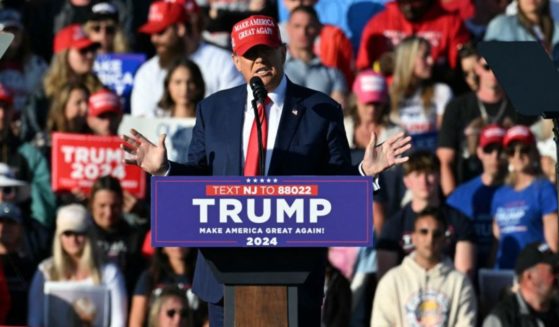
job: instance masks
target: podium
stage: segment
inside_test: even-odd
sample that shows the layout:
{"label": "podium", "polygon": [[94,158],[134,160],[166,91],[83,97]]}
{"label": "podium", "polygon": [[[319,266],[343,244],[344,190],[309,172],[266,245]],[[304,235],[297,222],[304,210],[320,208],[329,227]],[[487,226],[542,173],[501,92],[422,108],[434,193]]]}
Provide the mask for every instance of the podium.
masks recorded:
{"label": "podium", "polygon": [[199,248],[209,269],[217,281],[224,285],[224,326],[298,326],[309,325],[301,322],[309,318],[319,324],[320,320],[321,295],[324,287],[324,271],[327,260],[327,246],[371,246],[373,234],[372,203],[373,186],[371,178],[347,176],[305,177],[254,178],[236,177],[152,177],[152,242],[154,246],[182,246]]}

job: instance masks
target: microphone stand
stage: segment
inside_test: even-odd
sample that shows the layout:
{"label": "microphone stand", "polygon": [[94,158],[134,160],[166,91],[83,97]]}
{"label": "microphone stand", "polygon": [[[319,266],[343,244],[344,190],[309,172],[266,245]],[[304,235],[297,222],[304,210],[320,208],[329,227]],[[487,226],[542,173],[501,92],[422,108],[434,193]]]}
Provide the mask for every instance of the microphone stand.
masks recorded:
{"label": "microphone stand", "polygon": [[[259,170],[261,174],[261,176],[265,176],[266,175],[265,170],[265,155],[264,146],[265,146],[262,141],[262,123],[260,120],[256,98],[255,98],[251,101],[254,112],[257,130],[258,141],[259,159]],[[264,113],[265,116],[265,111]],[[264,109],[265,110],[265,106]]]}

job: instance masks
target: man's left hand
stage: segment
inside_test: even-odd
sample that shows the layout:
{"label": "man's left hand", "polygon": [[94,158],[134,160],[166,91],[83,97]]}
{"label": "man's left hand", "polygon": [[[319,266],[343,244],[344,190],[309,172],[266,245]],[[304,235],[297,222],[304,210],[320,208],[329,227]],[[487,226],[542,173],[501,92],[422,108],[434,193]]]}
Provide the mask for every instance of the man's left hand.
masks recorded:
{"label": "man's left hand", "polygon": [[375,133],[372,133],[371,138],[364,155],[362,166],[364,173],[368,176],[375,176],[387,169],[395,165],[405,162],[409,159],[408,156],[403,156],[401,155],[411,148],[411,136],[406,136],[404,132],[399,133],[394,135],[381,144],[377,145],[376,142],[377,138]]}

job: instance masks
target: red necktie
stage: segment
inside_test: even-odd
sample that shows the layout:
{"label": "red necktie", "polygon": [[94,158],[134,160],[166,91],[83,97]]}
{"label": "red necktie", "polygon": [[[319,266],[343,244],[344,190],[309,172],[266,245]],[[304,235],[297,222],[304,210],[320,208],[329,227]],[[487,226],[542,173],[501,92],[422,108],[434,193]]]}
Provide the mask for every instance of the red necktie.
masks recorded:
{"label": "red necktie", "polygon": [[[249,139],[246,157],[244,169],[244,176],[256,176],[263,175],[264,172],[260,172],[260,160],[258,138],[257,128],[256,121],[256,116],[252,126],[251,131]],[[265,106],[272,102],[267,96],[264,105],[258,104],[257,108],[258,114],[258,119],[260,120],[262,128],[262,143],[264,147],[264,151],[266,151],[267,143],[268,124],[266,115],[266,111]]]}

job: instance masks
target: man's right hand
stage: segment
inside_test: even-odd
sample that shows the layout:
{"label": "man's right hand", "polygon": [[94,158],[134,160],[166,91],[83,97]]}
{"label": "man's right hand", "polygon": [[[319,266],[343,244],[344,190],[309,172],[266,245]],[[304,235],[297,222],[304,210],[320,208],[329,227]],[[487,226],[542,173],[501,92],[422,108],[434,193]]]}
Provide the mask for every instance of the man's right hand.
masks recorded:
{"label": "man's right hand", "polygon": [[125,151],[125,157],[124,162],[127,164],[137,165],[146,172],[152,175],[162,176],[166,174],[169,168],[169,163],[167,159],[167,153],[165,143],[166,135],[161,133],[158,143],[154,144],[151,142],[135,129],[130,129],[131,136],[123,135],[122,138],[125,143],[121,144],[121,148]]}

